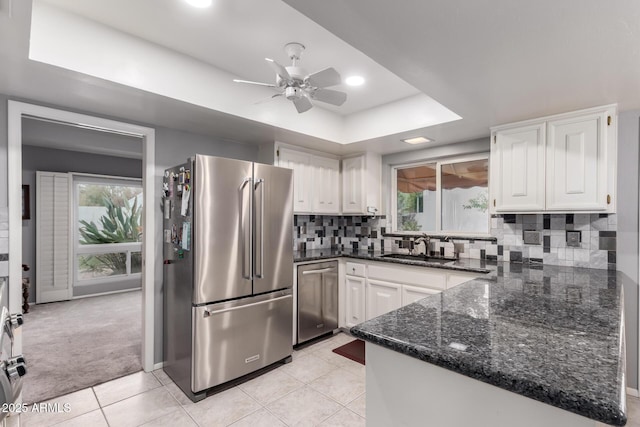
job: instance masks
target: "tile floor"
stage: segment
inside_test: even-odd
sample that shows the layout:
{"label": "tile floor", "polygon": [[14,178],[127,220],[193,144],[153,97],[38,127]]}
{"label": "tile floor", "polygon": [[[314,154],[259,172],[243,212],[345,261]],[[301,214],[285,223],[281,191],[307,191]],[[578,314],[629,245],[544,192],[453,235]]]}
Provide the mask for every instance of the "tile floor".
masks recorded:
{"label": "tile floor", "polygon": [[[22,427],[44,427],[49,426],[72,427],[185,426],[247,426],[251,427],[302,426],[365,426],[365,366],[335,354],[331,350],[354,339],[341,332],[328,339],[298,351],[294,351],[292,362],[254,379],[194,404],[178,388],[161,369],[150,373],[140,372],[51,400],[47,403],[68,403],[72,406],[70,412],[50,413],[22,413],[19,420]],[[17,425],[17,416],[7,418],[9,427]]]}
{"label": "tile floor", "polygon": [[[150,373],[140,372],[48,401],[51,405],[69,403],[71,408],[70,412],[48,413],[27,413],[7,418],[7,427],[40,427],[56,426],[65,427],[125,427],[132,426],[200,427],[221,426],[249,427],[310,426],[365,426],[365,367],[330,351],[353,339],[342,332],[328,339],[293,353],[293,362],[240,385],[195,403],[191,402],[161,369]],[[629,427],[640,427],[640,399],[627,396]],[[597,427],[607,427],[598,422]]]}

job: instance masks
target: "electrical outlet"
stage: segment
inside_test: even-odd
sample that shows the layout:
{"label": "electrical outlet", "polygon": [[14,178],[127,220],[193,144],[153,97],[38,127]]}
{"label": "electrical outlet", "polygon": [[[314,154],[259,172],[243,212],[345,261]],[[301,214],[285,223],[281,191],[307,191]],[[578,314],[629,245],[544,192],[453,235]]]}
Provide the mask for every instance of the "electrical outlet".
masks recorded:
{"label": "electrical outlet", "polygon": [[523,238],[524,244],[539,245],[541,244],[540,233],[541,232],[535,231],[526,230],[524,231],[523,232]]}
{"label": "electrical outlet", "polygon": [[580,247],[581,239],[581,232],[579,231],[566,231],[566,242],[567,246],[576,247]]}

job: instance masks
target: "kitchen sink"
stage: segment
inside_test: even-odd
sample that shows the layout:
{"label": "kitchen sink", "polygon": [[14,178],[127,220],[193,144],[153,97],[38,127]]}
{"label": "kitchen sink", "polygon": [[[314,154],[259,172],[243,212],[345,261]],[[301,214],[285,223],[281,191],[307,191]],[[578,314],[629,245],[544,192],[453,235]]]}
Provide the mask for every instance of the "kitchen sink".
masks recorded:
{"label": "kitchen sink", "polygon": [[405,260],[427,262],[432,263],[439,263],[444,264],[458,260],[456,258],[446,257],[440,257],[421,255],[423,254],[415,255],[393,253],[391,254],[380,255],[381,257],[386,258],[398,259]]}

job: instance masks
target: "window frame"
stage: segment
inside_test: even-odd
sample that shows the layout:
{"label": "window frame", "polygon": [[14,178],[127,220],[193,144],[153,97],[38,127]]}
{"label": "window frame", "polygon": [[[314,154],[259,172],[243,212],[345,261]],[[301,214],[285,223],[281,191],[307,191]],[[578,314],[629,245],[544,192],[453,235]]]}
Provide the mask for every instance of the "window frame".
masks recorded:
{"label": "window frame", "polygon": [[[71,264],[73,272],[73,287],[78,287],[87,286],[132,280],[142,280],[142,272],[136,273],[131,273],[131,254],[134,252],[143,252],[142,241],[136,242],[113,243],[94,245],[81,245],[79,242],[80,236],[78,223],[79,215],[79,186],[82,184],[115,185],[131,186],[138,187],[144,191],[142,179],[138,178],[122,177],[76,173],[72,173],[72,179],[70,184],[72,187],[72,195],[71,199],[72,207],[72,215],[71,219],[73,242],[72,240],[73,255],[71,260]],[[83,255],[95,255],[105,253],[125,253],[127,258],[126,264],[127,272],[124,274],[87,279],[79,279],[79,257]]]}
{"label": "window frame", "polygon": [[[488,160],[487,187],[488,192],[490,188],[490,161],[489,152],[477,154],[433,159],[424,159],[418,162],[404,163],[391,166],[391,207],[390,211],[391,215],[391,226],[392,234],[405,235],[409,236],[426,234],[432,236],[449,236],[454,237],[458,236],[484,238],[491,237],[491,215],[489,206],[487,209],[487,232],[455,231],[442,229],[442,165],[467,162],[479,160]],[[399,169],[403,169],[435,163],[436,167],[436,230],[422,232],[397,230],[397,173]]]}

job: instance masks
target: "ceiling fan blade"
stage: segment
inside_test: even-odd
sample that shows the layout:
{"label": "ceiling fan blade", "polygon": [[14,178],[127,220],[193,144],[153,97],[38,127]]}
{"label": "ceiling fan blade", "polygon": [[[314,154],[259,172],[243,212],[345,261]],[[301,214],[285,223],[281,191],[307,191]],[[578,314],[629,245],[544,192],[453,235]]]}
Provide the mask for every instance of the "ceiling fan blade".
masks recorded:
{"label": "ceiling fan blade", "polygon": [[283,94],[279,93],[280,94],[276,94],[268,98],[263,99],[256,102],[253,104],[256,105],[266,103],[271,101],[277,97],[283,96]]}
{"label": "ceiling fan blade", "polygon": [[305,96],[302,96],[302,97],[294,99],[293,102],[299,114],[307,111],[313,107],[313,105],[309,99]]}
{"label": "ceiling fan blade", "polygon": [[310,93],[311,98],[316,100],[338,106],[342,105],[347,99],[347,94],[343,92],[329,89],[324,89],[320,88]]}
{"label": "ceiling fan blade", "polygon": [[276,73],[280,78],[287,82],[293,81],[292,80],[292,79],[285,67],[278,63],[272,59],[268,58],[264,58],[270,66]]}
{"label": "ceiling fan blade", "polygon": [[342,80],[340,75],[334,68],[330,67],[325,69],[309,75],[305,78],[305,82],[314,87],[322,88],[336,85],[341,84]]}
{"label": "ceiling fan blade", "polygon": [[237,79],[235,79],[232,81],[239,83],[249,84],[262,86],[269,87],[277,87],[273,84],[271,84],[259,82],[250,81]]}

